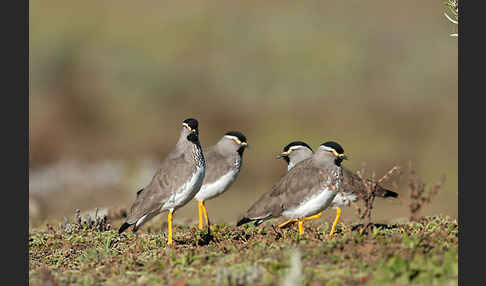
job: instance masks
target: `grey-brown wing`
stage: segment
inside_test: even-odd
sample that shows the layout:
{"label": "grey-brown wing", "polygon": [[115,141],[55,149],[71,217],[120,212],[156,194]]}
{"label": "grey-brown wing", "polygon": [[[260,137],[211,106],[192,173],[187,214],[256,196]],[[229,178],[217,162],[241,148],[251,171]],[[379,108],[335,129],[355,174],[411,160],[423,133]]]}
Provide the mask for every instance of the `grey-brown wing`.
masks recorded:
{"label": "grey-brown wing", "polygon": [[158,212],[163,204],[169,199],[171,195],[187,181],[194,172],[194,168],[193,164],[188,164],[183,152],[181,155],[174,157],[165,159],[153,177],[149,185],[137,193],[136,199],[131,208],[127,221],[129,223],[134,223],[143,216],[151,213]]}
{"label": "grey-brown wing", "polygon": [[206,163],[205,176],[203,184],[206,184],[214,182],[227,173],[232,169],[231,161],[226,158],[218,152],[211,147],[204,152],[205,161]]}
{"label": "grey-brown wing", "polygon": [[325,170],[311,166],[311,160],[306,159],[290,170],[280,181],[272,192],[272,196],[279,197],[282,202],[284,210],[296,207],[300,205],[302,201],[306,200],[325,188],[335,189],[336,192],[337,177],[329,174],[332,170]]}
{"label": "grey-brown wing", "polygon": [[278,217],[282,211],[280,197],[273,196],[271,195],[276,185],[274,185],[271,190],[266,192],[262,195],[252,204],[245,214],[244,217],[252,219],[264,219],[272,217]]}
{"label": "grey-brown wing", "polygon": [[344,167],[343,168],[343,192],[348,193],[365,194],[366,190],[364,185],[361,179],[357,174],[350,170]]}
{"label": "grey-brown wing", "polygon": [[283,176],[278,183],[275,184],[270,191],[262,195],[252,206],[247,213],[247,217],[252,218],[265,216],[269,214],[273,217],[279,217],[284,210],[298,206],[303,201],[312,196],[317,192],[327,187],[332,188],[336,184],[336,180],[333,176],[329,176],[325,170],[316,168],[311,165],[311,161],[307,159],[298,164]]}
{"label": "grey-brown wing", "polygon": [[[343,191],[349,193],[353,193],[365,195],[367,192],[366,188],[361,179],[356,173],[348,169],[343,167]],[[375,191],[376,196],[381,197],[398,197],[398,194],[392,191],[388,190],[377,184]],[[373,182],[369,179],[365,180],[370,183]]]}

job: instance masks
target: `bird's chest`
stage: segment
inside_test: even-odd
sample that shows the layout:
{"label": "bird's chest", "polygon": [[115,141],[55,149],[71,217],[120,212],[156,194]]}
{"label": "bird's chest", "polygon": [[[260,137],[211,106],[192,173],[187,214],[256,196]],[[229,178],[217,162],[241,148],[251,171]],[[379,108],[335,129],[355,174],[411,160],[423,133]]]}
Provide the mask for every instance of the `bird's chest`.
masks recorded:
{"label": "bird's chest", "polygon": [[235,180],[240,171],[241,165],[241,160],[238,159],[231,162],[232,168],[226,173],[213,182],[204,184],[194,198],[197,200],[205,200],[213,198],[219,195],[228,189]]}
{"label": "bird's chest", "polygon": [[233,162],[233,165],[237,173],[238,172],[239,172],[241,168],[242,162],[241,157],[237,157]]}
{"label": "bird's chest", "polygon": [[200,200],[205,200],[210,199],[219,195],[225,191],[235,180],[239,170],[232,170],[230,171],[213,182],[208,184],[204,184],[201,188],[201,190],[196,194],[195,199]]}
{"label": "bird's chest", "polygon": [[328,189],[331,191],[338,193],[342,191],[343,181],[343,176],[341,167],[337,168],[334,168],[326,172],[330,175],[328,175],[327,180],[325,180],[321,181],[320,185],[322,190]]}
{"label": "bird's chest", "polygon": [[200,168],[205,168],[206,165],[204,156],[200,146],[195,146],[193,150],[192,155],[195,161],[196,166]]}
{"label": "bird's chest", "polygon": [[335,197],[332,202],[332,207],[345,207],[349,206],[352,202],[354,202],[358,200],[358,196],[355,194],[351,193],[339,192]]}
{"label": "bird's chest", "polygon": [[310,216],[318,213],[327,208],[337,194],[333,191],[327,188],[322,190],[309,198],[302,201],[296,206],[292,208],[289,208],[282,213],[283,216],[290,218],[300,218]]}
{"label": "bird's chest", "polygon": [[304,199],[293,208],[289,208],[281,214],[287,217],[292,218],[299,218],[313,215],[318,213],[327,208],[331,203],[339,192],[341,188],[342,182],[342,172],[339,167],[338,169],[329,170],[326,172],[328,175],[326,180],[322,180],[319,185],[318,190]]}
{"label": "bird's chest", "polygon": [[163,204],[163,209],[176,209],[184,205],[194,197],[201,187],[204,178],[205,172],[205,166],[202,167],[196,166],[195,171],[187,182],[182,185],[177,191],[172,193],[170,198]]}

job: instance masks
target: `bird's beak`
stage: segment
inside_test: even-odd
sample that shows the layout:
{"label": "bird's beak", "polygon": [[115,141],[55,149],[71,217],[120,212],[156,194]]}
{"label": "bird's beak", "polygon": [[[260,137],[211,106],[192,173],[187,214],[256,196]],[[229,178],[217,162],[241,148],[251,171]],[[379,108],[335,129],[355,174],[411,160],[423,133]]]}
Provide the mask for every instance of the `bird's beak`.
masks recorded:
{"label": "bird's beak", "polygon": [[244,148],[250,149],[250,144],[249,146],[247,142],[241,142],[240,145],[246,147]]}
{"label": "bird's beak", "polygon": [[335,151],[331,152],[337,157],[343,160],[348,160],[348,157],[344,154],[340,154]]}
{"label": "bird's beak", "polygon": [[278,159],[288,156],[289,152],[290,151],[287,151],[283,152],[277,155],[276,158]]}
{"label": "bird's beak", "polygon": [[241,146],[244,146],[248,148],[249,148],[249,146],[247,142],[243,142],[237,139],[234,139],[232,140]]}

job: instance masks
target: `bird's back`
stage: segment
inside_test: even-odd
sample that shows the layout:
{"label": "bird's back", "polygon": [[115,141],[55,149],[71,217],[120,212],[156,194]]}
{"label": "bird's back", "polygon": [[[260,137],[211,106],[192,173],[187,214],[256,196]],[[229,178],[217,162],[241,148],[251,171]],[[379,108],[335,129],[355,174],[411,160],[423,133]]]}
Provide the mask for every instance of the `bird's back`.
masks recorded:
{"label": "bird's back", "polygon": [[141,217],[147,214],[161,211],[162,206],[174,197],[176,192],[187,182],[196,171],[196,166],[187,162],[192,159],[183,152],[178,154],[172,153],[164,160],[148,185],[137,193],[136,199],[131,208],[127,221],[129,223],[134,223]]}
{"label": "bird's back", "polygon": [[235,151],[235,155],[225,156],[218,151],[215,146],[213,146],[205,150],[204,154],[206,162],[206,172],[203,184],[209,184],[213,183],[223,176],[229,172],[239,170],[239,168],[235,169],[235,163],[238,159],[237,157],[238,155]]}

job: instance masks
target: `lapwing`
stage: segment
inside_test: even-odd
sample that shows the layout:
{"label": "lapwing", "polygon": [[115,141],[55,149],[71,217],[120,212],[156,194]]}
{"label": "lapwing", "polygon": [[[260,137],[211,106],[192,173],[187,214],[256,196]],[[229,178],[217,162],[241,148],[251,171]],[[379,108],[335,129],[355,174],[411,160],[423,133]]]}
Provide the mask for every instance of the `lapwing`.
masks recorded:
{"label": "lapwing", "polygon": [[198,120],[190,118],[183,121],[180,136],[175,146],[166,157],[148,185],[137,192],[135,201],[132,205],[126,221],[119,229],[119,233],[121,233],[130,226],[134,225],[132,231],[136,232],[138,228],[155,216],[163,212],[168,212],[168,245],[172,244],[172,218],[175,211],[193,199],[196,194],[200,189],[205,175],[205,161],[199,139]]}
{"label": "lapwing", "polygon": [[338,193],[342,192],[342,185],[343,177],[341,165],[342,161],[347,158],[342,147],[337,142],[329,141],[320,145],[317,151],[309,158],[302,161],[291,169],[273,186],[271,190],[265,193],[250,207],[241,220],[237,221],[237,226],[254,221],[256,226],[266,220],[283,216],[298,222],[299,228],[299,234],[304,234],[303,221],[318,218],[322,215],[322,211],[327,208]]}
{"label": "lapwing", "polygon": [[283,158],[287,164],[287,171],[293,168],[299,162],[311,157],[313,153],[311,147],[304,142],[300,141],[294,141],[285,146],[280,154],[277,155],[276,159]]}
{"label": "lapwing", "polygon": [[204,205],[204,201],[214,198],[220,195],[230,187],[237,177],[240,171],[242,164],[242,158],[244,151],[248,145],[246,137],[240,131],[229,131],[215,145],[204,150],[204,154],[206,162],[206,166],[205,177],[201,188],[194,198],[198,202],[199,222],[198,228],[203,230],[203,224],[202,215],[204,214],[206,224],[209,228],[209,220],[206,208]]}
{"label": "lapwing", "polygon": [[[343,173],[343,191],[337,194],[331,203],[331,207],[336,209],[336,216],[329,236],[333,236],[338,221],[341,215],[341,208],[345,207],[359,200],[359,193],[364,194],[367,192],[364,184],[358,175],[345,167],[342,167]],[[312,149],[305,142],[299,141],[294,141],[285,146],[282,151],[276,158],[282,158],[288,163],[288,170],[292,169],[293,166],[306,159],[311,157],[313,153]],[[377,184],[376,185],[375,195],[384,198],[397,198],[398,194],[392,191],[388,190]],[[289,223],[288,221],[280,225],[282,227]]]}

